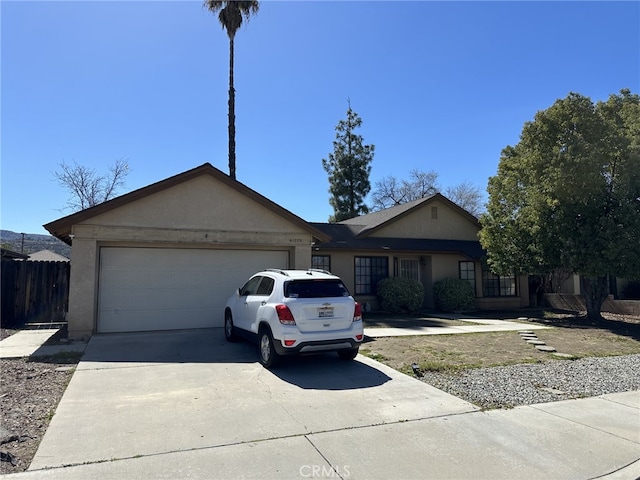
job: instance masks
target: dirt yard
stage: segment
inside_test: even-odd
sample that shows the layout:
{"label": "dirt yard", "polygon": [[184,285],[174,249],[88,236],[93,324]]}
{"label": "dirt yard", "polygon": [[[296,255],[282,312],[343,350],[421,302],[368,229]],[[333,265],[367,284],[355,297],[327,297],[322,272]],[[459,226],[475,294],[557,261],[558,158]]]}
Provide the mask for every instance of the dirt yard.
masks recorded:
{"label": "dirt yard", "polygon": [[[558,358],[539,350],[522,340],[517,331],[509,332],[499,332],[376,338],[368,340],[361,348],[361,352],[400,371],[411,374],[411,363],[417,363],[423,371],[435,371],[554,361]],[[561,353],[569,355],[574,358],[635,354],[640,353],[640,317],[635,317],[606,314],[607,322],[593,325],[583,317],[569,314],[547,314],[547,318],[530,318],[522,323],[536,325],[545,325],[553,328],[535,331],[538,338]],[[417,318],[400,319],[391,321],[373,318],[364,324],[368,327],[434,326],[434,321]],[[515,316],[502,316],[515,321],[519,316],[516,312]]]}
{"label": "dirt yard", "polygon": [[[59,402],[70,380],[79,358],[79,354],[69,354],[50,357],[41,357],[32,361],[28,359],[0,359],[0,373],[1,377],[0,390],[0,474],[16,473],[27,469],[35,453]],[[2,329],[0,339],[15,332]]]}

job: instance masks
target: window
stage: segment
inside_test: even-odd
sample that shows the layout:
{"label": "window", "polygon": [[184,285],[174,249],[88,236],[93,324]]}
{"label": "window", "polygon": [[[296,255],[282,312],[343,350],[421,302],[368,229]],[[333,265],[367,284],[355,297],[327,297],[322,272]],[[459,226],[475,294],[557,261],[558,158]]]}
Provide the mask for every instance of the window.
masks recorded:
{"label": "window", "polygon": [[512,296],[516,296],[516,279],[515,275],[507,276],[502,276],[494,274],[488,270],[483,270],[483,295],[487,297]]}
{"label": "window", "polygon": [[349,296],[349,292],[340,280],[294,280],[296,281],[285,282],[284,288],[286,297],[293,298],[325,298],[344,297]]}
{"label": "window", "polygon": [[263,277],[257,276],[252,278],[241,288],[240,295],[242,296],[255,295],[259,284],[262,278]]}
{"label": "window", "polygon": [[263,295],[268,296],[272,293],[275,281],[274,279],[267,277],[263,277],[263,278],[257,290],[256,295]]}
{"label": "window", "polygon": [[330,272],[331,268],[330,255],[312,255],[312,268],[324,270]]}
{"label": "window", "polygon": [[373,295],[377,293],[377,283],[381,280],[388,277],[388,257],[355,257],[355,294],[368,294]]}
{"label": "window", "polygon": [[417,281],[420,281],[419,263],[418,259],[400,258],[399,261],[399,268],[397,273],[399,277]]}
{"label": "window", "polygon": [[459,277],[460,279],[469,281],[475,293],[475,266],[474,262],[470,261],[459,261]]}

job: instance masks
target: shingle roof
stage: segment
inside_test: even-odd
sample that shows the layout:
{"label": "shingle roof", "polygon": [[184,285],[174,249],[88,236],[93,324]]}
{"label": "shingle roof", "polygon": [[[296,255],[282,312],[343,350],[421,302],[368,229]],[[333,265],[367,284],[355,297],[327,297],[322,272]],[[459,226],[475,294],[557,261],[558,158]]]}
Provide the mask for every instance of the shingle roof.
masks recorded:
{"label": "shingle roof", "polygon": [[339,222],[340,224],[349,225],[360,228],[357,235],[363,237],[405,216],[431,202],[437,200],[444,202],[448,204],[462,215],[479,226],[477,218],[472,215],[462,208],[439,193],[430,196],[422,198],[403,204],[368,214],[356,217]]}
{"label": "shingle roof", "polygon": [[314,227],[332,237],[329,242],[317,243],[314,247],[327,250],[359,250],[382,251],[387,250],[408,252],[431,253],[456,253],[464,255],[470,259],[479,260],[486,254],[479,241],[415,238],[358,237],[357,233],[361,226],[338,223],[333,224],[319,223],[312,223]]}

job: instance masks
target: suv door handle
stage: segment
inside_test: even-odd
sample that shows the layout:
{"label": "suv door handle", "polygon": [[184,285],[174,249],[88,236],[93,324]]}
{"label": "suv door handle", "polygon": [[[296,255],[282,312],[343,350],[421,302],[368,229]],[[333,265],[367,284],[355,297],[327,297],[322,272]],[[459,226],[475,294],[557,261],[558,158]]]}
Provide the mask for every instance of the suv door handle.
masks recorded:
{"label": "suv door handle", "polygon": [[261,303],[261,307],[262,306],[266,305],[267,302],[263,300]]}

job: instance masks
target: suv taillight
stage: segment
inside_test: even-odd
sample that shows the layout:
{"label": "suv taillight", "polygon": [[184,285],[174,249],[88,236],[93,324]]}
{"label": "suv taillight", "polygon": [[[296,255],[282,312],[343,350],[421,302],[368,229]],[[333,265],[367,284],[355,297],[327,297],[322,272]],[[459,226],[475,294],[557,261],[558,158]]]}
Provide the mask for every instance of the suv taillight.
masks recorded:
{"label": "suv taillight", "polygon": [[290,310],[287,306],[282,304],[279,304],[275,307],[280,323],[286,325],[295,325],[296,323],[294,318]]}
{"label": "suv taillight", "polygon": [[353,322],[361,321],[362,319],[362,314],[361,305],[357,302],[356,301],[355,305]]}

